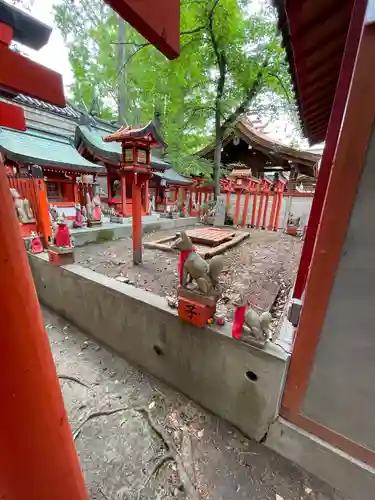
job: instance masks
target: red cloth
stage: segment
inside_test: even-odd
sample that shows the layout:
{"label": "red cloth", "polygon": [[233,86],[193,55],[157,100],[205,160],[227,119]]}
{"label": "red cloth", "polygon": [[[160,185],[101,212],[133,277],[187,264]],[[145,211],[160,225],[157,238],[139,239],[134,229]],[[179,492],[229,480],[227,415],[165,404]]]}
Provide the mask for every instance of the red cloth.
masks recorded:
{"label": "red cloth", "polygon": [[183,250],[180,252],[178,265],[178,269],[179,279],[180,285],[182,285],[183,279],[183,267],[186,260],[191,253],[195,251],[195,249],[190,249],[192,250]]}
{"label": "red cloth", "polygon": [[56,232],[55,241],[56,246],[65,247],[71,247],[70,237],[69,230],[67,224],[58,224]]}
{"label": "red cloth", "polygon": [[240,340],[242,335],[242,329],[244,324],[244,320],[245,314],[247,307],[247,305],[239,307],[238,306],[235,312],[232,330],[232,337],[236,339]]}
{"label": "red cloth", "polygon": [[32,239],[31,246],[31,252],[35,254],[43,252],[43,247],[41,241],[39,237],[36,237]]}

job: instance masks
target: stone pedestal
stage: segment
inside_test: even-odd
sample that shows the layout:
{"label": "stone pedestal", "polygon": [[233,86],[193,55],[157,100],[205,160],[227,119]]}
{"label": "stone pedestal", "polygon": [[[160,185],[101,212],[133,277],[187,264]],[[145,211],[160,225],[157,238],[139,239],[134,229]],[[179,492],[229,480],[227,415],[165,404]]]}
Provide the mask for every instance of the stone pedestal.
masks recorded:
{"label": "stone pedestal", "polygon": [[119,216],[117,216],[111,215],[110,218],[110,222],[113,223],[123,224],[123,217]]}
{"label": "stone pedestal", "polygon": [[102,225],[102,221],[96,220],[88,220],[87,225],[89,227],[95,227],[100,226]]}
{"label": "stone pedestal", "polygon": [[181,319],[202,328],[206,326],[209,322],[209,320],[213,320],[216,310],[217,297],[205,296],[194,291],[181,287],[178,288],[178,314]]}
{"label": "stone pedestal", "polygon": [[72,247],[59,247],[51,245],[48,249],[48,257],[51,264],[62,266],[63,265],[74,264],[74,251]]}

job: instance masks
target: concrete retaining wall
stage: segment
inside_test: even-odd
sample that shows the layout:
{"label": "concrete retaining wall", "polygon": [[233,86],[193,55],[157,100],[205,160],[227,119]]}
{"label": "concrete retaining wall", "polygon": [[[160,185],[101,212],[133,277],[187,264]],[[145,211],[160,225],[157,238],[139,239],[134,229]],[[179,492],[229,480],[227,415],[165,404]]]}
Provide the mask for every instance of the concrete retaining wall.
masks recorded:
{"label": "concrete retaining wall", "polygon": [[164,299],[151,293],[121,283],[75,264],[63,267],[57,267],[49,264],[45,255],[30,255],[30,263],[38,295],[41,302],[70,321],[82,330],[118,353],[184,393],[195,401],[236,426],[249,437],[259,440],[264,436],[277,413],[288,357],[279,347],[271,344],[263,351],[233,339],[230,334],[231,325],[227,325],[218,331],[210,327],[199,329],[180,320],[175,311],[168,308]]}

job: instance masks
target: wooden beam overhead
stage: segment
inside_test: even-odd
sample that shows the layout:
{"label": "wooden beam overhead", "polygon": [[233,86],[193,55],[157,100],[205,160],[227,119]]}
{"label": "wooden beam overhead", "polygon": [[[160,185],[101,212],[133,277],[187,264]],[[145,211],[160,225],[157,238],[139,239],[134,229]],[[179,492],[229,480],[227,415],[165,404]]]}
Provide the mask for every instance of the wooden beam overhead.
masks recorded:
{"label": "wooden beam overhead", "polygon": [[1,63],[0,72],[0,87],[18,93],[22,93],[27,95],[61,107],[65,107],[66,103],[64,94],[62,78],[60,74],[37,63],[19,53],[11,50],[3,44],[0,44],[0,59]]}
{"label": "wooden beam overhead", "polygon": [[180,0],[162,0],[160,3],[155,0],[105,0],[105,2],[144,37],[149,42],[160,50],[168,59],[173,59],[179,56],[180,52]]}

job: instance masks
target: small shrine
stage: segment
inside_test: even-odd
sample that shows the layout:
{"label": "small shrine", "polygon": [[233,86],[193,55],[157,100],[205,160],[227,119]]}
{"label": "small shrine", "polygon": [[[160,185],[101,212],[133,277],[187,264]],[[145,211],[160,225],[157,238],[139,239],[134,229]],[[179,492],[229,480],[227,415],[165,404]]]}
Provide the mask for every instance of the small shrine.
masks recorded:
{"label": "small shrine", "polygon": [[[145,127],[122,127],[117,131],[103,138],[104,142],[120,142],[122,147],[122,159],[118,171],[120,176],[121,190],[121,201],[123,209],[123,214],[126,210],[126,186],[131,184],[132,202],[132,220],[133,260],[134,264],[138,264],[142,262],[142,189],[148,190],[148,181],[152,174],[150,162],[151,158],[151,149],[156,148],[166,148],[167,146],[153,122],[149,122]],[[148,199],[148,193],[146,193],[146,199]]]}

